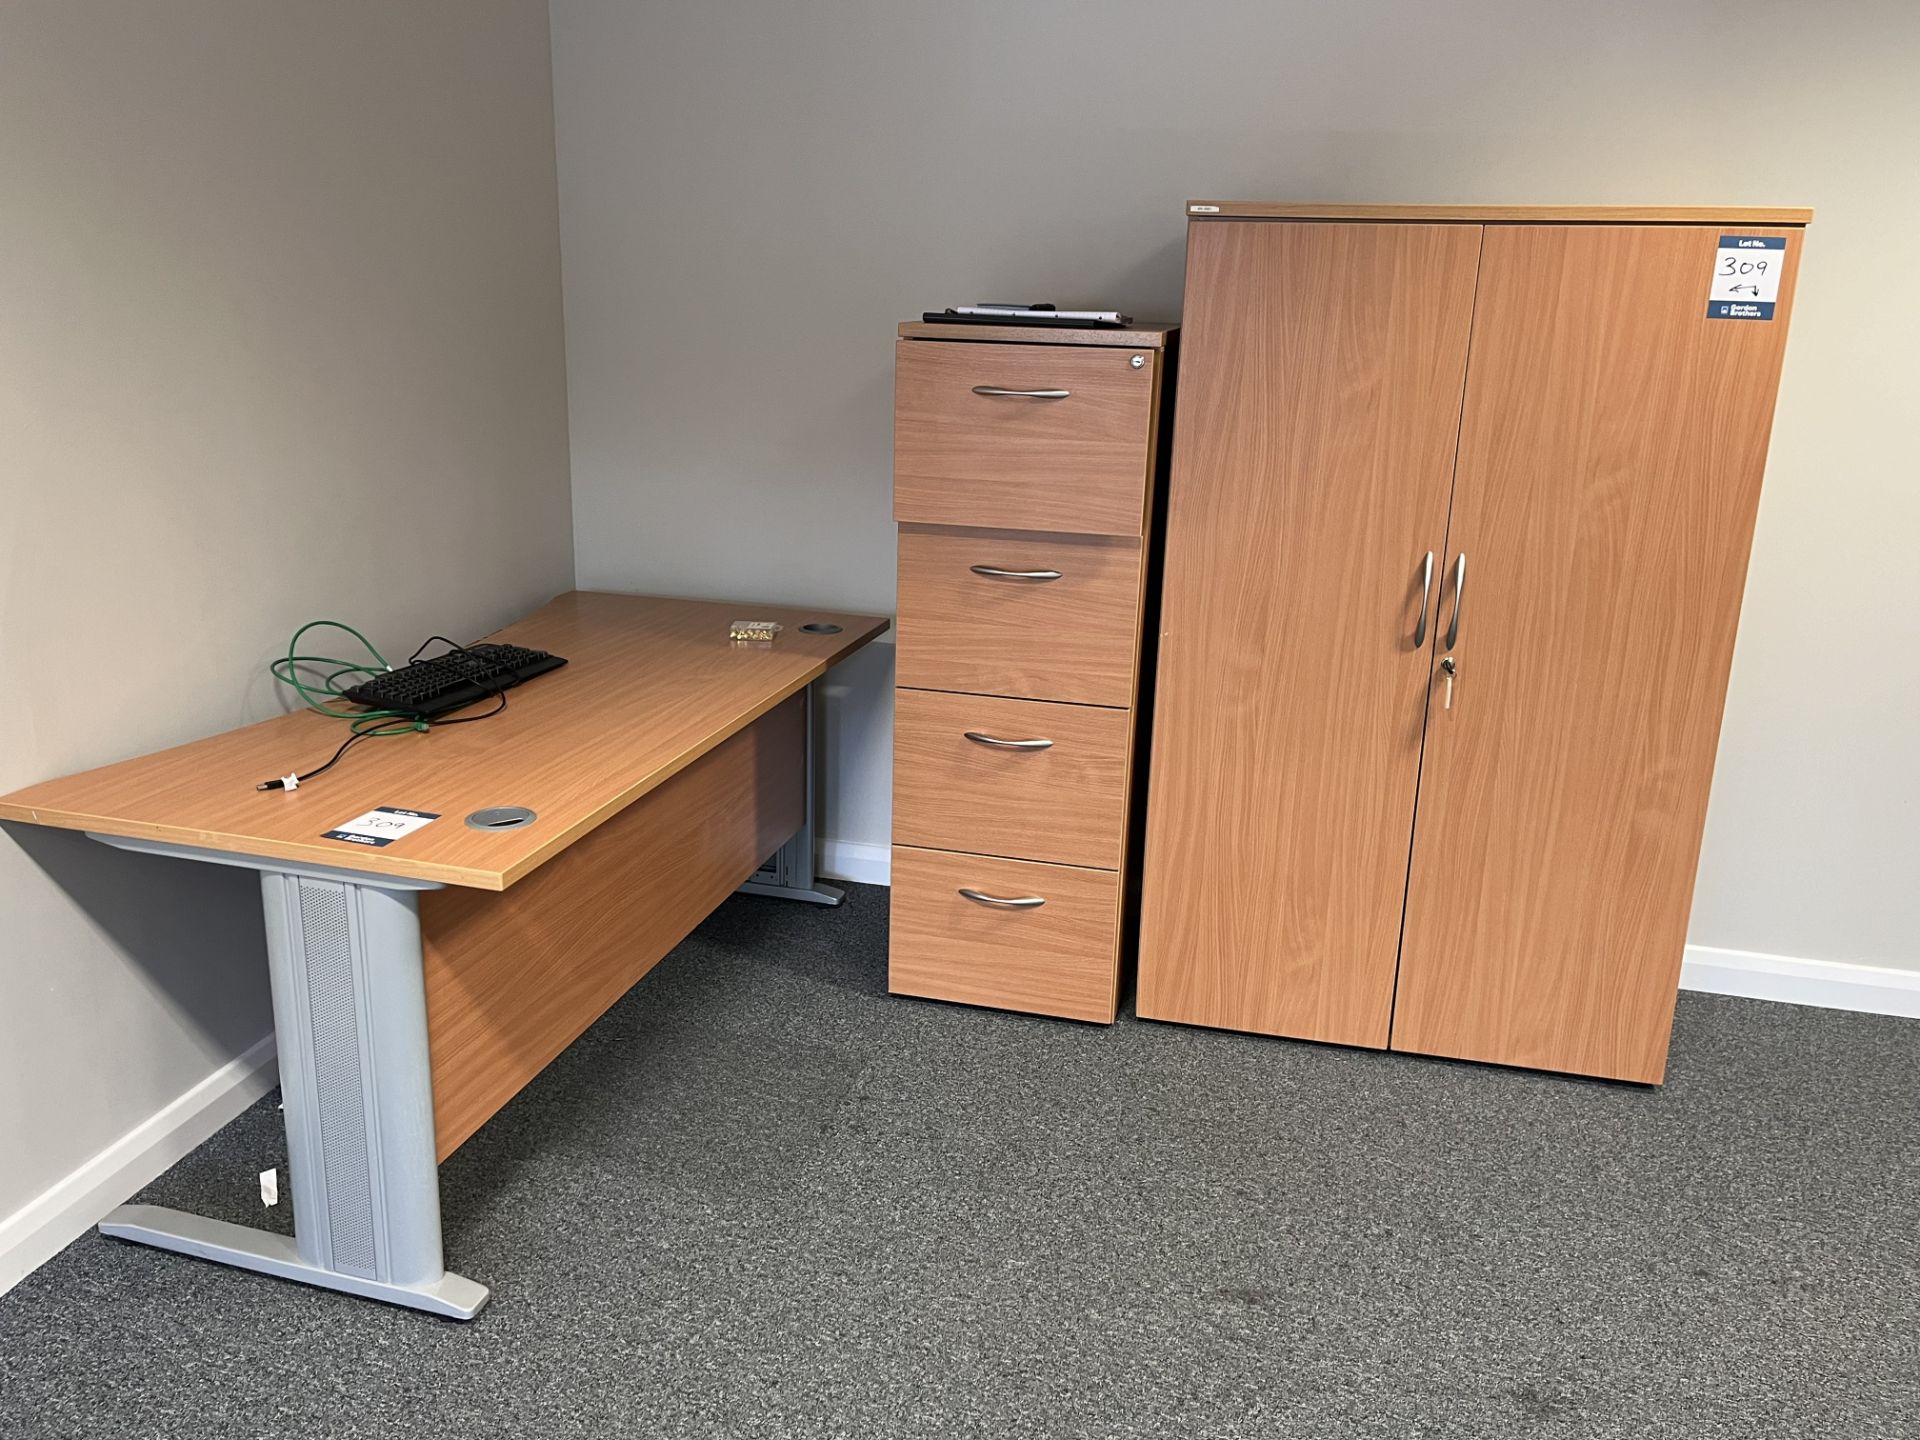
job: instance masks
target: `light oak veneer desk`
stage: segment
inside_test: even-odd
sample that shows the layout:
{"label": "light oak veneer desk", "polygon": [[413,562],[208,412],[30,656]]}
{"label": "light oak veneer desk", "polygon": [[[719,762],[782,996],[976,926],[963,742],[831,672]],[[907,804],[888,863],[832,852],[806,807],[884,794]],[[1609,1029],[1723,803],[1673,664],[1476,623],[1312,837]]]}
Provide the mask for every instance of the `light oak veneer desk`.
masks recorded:
{"label": "light oak veneer desk", "polygon": [[[577,591],[489,638],[550,650],[571,663],[511,691],[506,711],[484,723],[358,743],[334,769],[293,791],[258,792],[257,783],[323,758],[340,739],[339,723],[305,712],[0,796],[0,819],[81,830],[112,846],[261,871],[296,1235],[292,1238],[154,1206],[121,1206],[100,1227],[105,1234],[466,1320],[486,1303],[486,1287],[443,1268],[437,1166],[737,888],[830,902],[838,896],[812,882],[810,683],[888,627],[880,617]],[[381,805],[440,817],[378,849],[322,838],[324,833]],[[474,829],[465,817],[489,807],[527,807],[537,818],[520,829]],[[734,618],[773,618],[786,628],[772,643],[731,643],[727,627]]]}

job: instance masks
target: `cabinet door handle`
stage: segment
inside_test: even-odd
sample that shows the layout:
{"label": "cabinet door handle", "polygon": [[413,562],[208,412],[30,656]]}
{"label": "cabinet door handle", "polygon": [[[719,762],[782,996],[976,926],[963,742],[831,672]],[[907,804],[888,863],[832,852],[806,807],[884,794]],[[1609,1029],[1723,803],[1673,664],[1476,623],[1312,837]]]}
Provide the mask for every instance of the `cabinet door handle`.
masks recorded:
{"label": "cabinet door handle", "polygon": [[1043,738],[1017,739],[1005,739],[970,730],[963,732],[963,737],[977,744],[996,748],[1025,751],[1043,750],[1052,747],[1054,743],[1051,739]]}
{"label": "cabinet door handle", "polygon": [[979,904],[994,908],[1013,909],[1028,909],[1040,907],[1046,903],[1044,898],[1036,896],[1012,897],[1001,897],[989,895],[968,887],[960,887],[957,892],[961,896]]}
{"label": "cabinet door handle", "polygon": [[1462,597],[1467,558],[1463,551],[1457,558],[1454,585],[1453,603],[1444,643],[1446,649],[1450,651],[1456,648],[1458,640]]}
{"label": "cabinet door handle", "polygon": [[1422,592],[1419,615],[1413,638],[1413,643],[1416,650],[1424,647],[1427,635],[1428,607],[1431,593],[1435,559],[1435,552],[1429,551],[1425,555]]}
{"label": "cabinet door handle", "polygon": [[972,573],[990,578],[1007,579],[1041,582],[1057,580],[1063,577],[1062,572],[1050,569],[1032,570],[1015,570],[986,565],[976,564],[969,567]]}
{"label": "cabinet door handle", "polygon": [[1057,400],[1069,398],[1071,392],[1065,389],[1027,389],[1007,388],[983,385],[972,386],[973,394],[989,397],[1029,398],[1043,400]]}

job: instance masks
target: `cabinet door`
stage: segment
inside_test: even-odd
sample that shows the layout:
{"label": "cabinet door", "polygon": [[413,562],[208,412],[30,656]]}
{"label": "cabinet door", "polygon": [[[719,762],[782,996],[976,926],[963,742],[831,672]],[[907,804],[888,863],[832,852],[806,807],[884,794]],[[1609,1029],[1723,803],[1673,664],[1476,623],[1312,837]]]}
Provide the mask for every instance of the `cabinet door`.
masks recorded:
{"label": "cabinet door", "polygon": [[1481,230],[1475,226],[1205,220],[1191,225],[1151,767],[1138,1003],[1141,1016],[1374,1047],[1386,1045],[1431,649],[1415,645],[1427,554],[1443,545]]}
{"label": "cabinet door", "polygon": [[1709,319],[1708,293],[1721,231],[1691,227],[1489,226],[1484,244],[1442,609],[1443,629],[1457,601],[1452,574],[1464,554],[1467,569],[1450,709],[1443,673],[1433,683],[1393,1032],[1393,1048],[1648,1082],[1662,1078],[1711,771],[1792,295],[1798,231],[1742,231],[1787,239],[1773,319]]}

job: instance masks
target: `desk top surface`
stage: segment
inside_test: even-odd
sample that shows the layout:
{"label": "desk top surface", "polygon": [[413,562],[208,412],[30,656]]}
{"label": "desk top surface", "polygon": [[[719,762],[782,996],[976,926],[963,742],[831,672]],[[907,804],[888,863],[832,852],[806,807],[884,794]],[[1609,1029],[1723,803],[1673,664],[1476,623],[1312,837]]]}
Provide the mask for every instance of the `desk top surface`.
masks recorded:
{"label": "desk top surface", "polygon": [[[787,607],[572,591],[488,638],[552,651],[570,663],[510,691],[506,711],[482,722],[357,743],[334,769],[291,791],[258,791],[258,782],[321,763],[346,735],[343,722],[299,711],[186,745],[28,787],[0,799],[0,818],[477,888],[502,890],[795,693],[888,628],[885,618]],[[328,831],[383,805],[440,817],[378,849],[323,837]],[[539,818],[521,830],[483,831],[465,825],[466,815],[490,806],[526,806]],[[773,642],[735,643],[727,638],[730,620],[775,619],[785,627]],[[839,624],[840,634],[808,634],[799,626],[815,621]]]}

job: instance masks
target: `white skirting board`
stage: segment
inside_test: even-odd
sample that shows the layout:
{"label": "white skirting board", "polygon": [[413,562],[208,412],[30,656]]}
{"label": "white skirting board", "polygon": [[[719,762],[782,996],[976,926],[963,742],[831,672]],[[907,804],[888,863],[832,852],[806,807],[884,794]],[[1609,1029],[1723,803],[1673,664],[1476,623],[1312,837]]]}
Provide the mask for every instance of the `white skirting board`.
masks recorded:
{"label": "white skirting board", "polygon": [[852,841],[821,839],[816,843],[816,869],[823,877],[858,883],[886,886],[890,883],[891,845]]}
{"label": "white skirting board", "polygon": [[128,1132],[11,1215],[0,1219],[0,1295],[81,1235],[114,1208],[205,1141],[278,1083],[275,1038],[269,1034]]}
{"label": "white skirting board", "polygon": [[1685,951],[1680,980],[1681,988],[1709,993],[1920,1019],[1920,971],[1814,959],[1806,959],[1691,945]]}

